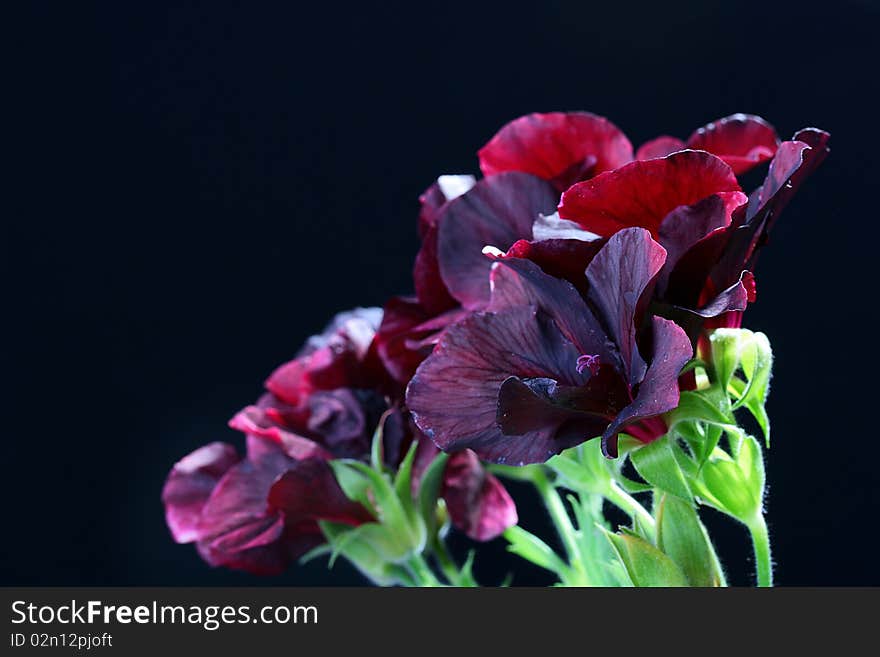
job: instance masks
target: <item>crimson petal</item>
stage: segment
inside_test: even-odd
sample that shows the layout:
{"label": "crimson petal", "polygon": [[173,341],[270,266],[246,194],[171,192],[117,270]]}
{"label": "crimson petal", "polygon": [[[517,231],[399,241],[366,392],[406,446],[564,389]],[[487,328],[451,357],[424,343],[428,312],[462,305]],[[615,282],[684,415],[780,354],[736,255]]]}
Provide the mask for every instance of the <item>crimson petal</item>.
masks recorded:
{"label": "crimson petal", "polygon": [[656,239],[662,221],[672,210],[682,205],[690,205],[718,192],[741,191],[732,169],[719,159],[705,152],[685,150],[670,155],[664,158],[633,162],[614,171],[607,172],[587,181],[576,184],[563,194],[559,207],[559,217],[577,222],[588,230],[599,235],[609,236],[624,227],[646,227]]}
{"label": "crimson petal", "polygon": [[516,524],[518,519],[515,505],[509,494],[500,481],[486,470],[472,450],[464,450],[451,455],[446,467],[441,495],[445,499],[452,523],[474,541],[487,541],[497,537],[506,529]]}
{"label": "crimson petal", "polygon": [[508,123],[479,151],[480,167],[486,177],[506,171],[523,171],[547,180],[555,180],[560,191],[582,177],[587,172],[595,174],[617,168],[633,159],[632,145],[623,133],[607,119],[587,112],[553,112],[529,114]]}
{"label": "crimson petal", "polygon": [[665,157],[673,153],[687,148],[684,142],[677,138],[669,136],[660,136],[643,144],[637,151],[636,156],[636,160],[645,160]]}
{"label": "crimson petal", "polygon": [[757,116],[739,113],[715,121],[695,131],[686,142],[688,148],[710,152],[725,161],[737,175],[743,174],[763,162],[772,158],[776,152],[779,142],[775,129],[763,119]]}

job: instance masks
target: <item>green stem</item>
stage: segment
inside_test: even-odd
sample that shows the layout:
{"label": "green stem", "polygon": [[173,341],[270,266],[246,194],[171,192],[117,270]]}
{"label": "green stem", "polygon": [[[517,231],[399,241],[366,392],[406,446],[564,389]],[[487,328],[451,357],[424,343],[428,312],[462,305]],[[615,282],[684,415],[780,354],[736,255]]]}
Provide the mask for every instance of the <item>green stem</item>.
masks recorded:
{"label": "green stem", "polygon": [[443,585],[434,574],[427,562],[421,554],[416,554],[407,563],[408,568],[412,574],[418,586],[425,587],[439,587]]}
{"label": "green stem", "polygon": [[772,562],[769,536],[767,526],[764,518],[762,514],[758,514],[756,518],[748,525],[752,540],[754,551],[757,574],[757,583],[758,587],[773,587],[773,581]]}
{"label": "green stem", "polygon": [[633,518],[638,518],[641,523],[646,527],[653,530],[655,527],[655,521],[649,512],[634,498],[619,486],[615,481],[611,481],[604,495],[608,500],[617,506]]}
{"label": "green stem", "polygon": [[[555,487],[550,483],[544,473],[540,472],[533,477],[534,484],[542,498],[566,551],[568,563],[575,575],[576,581],[584,585],[588,580],[581,558],[581,552],[576,531],[573,526],[567,510]],[[571,579],[564,573],[559,573],[562,579]]]}
{"label": "green stem", "polygon": [[438,537],[434,546],[434,555],[441,570],[446,578],[452,586],[462,587],[466,585],[462,579],[460,569],[455,562],[444,541]]}

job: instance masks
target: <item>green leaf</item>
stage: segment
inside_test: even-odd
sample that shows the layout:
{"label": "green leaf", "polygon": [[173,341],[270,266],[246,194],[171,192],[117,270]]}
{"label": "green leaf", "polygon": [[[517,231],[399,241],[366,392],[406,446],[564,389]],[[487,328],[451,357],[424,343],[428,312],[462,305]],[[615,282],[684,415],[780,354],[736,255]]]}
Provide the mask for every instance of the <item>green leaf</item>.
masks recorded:
{"label": "green leaf", "polygon": [[630,453],[629,457],[641,477],[655,487],[687,500],[692,500],[692,495],[685,478],[671,449],[669,438],[664,436]]}
{"label": "green leaf", "polygon": [[688,585],[688,581],[681,569],[665,554],[656,547],[639,537],[629,534],[614,534],[605,530],[606,535],[633,585],[639,587],[684,587]]}
{"label": "green leaf", "polygon": [[569,567],[548,545],[539,538],[519,526],[513,526],[504,531],[503,535],[509,544],[507,550],[538,566],[558,574],[566,573]]}
{"label": "green leaf", "polygon": [[374,469],[379,472],[383,472],[384,462],[384,441],[383,437],[384,431],[384,422],[388,413],[383,414],[373,435],[371,446],[371,464]]}
{"label": "green leaf", "polygon": [[329,462],[336,479],[346,496],[350,499],[359,503],[372,512],[374,516],[378,515],[375,506],[368,492],[371,484],[370,479],[359,472],[349,467],[342,461],[333,460]]}
{"label": "green leaf", "polygon": [[[367,577],[380,586],[389,586],[402,583],[407,583],[401,576],[401,572],[393,563],[389,563],[373,543],[367,540],[358,540],[359,536],[351,536],[352,533],[368,525],[362,525],[356,529],[347,525],[323,521],[318,522],[332,551],[331,560],[328,564],[331,568],[337,556],[342,555]],[[359,538],[364,538],[365,531],[361,529]]]}
{"label": "green leaf", "polygon": [[656,511],[658,548],[673,560],[685,575],[690,586],[699,587],[716,587],[725,585],[725,579],[717,556],[705,529],[692,505],[676,497],[664,494],[659,498]]}

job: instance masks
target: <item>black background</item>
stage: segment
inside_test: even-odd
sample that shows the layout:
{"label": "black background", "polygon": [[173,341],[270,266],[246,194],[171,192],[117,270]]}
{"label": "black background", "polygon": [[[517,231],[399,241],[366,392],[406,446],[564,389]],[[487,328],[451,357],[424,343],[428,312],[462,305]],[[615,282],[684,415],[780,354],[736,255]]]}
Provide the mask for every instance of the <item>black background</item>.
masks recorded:
{"label": "black background", "polygon": [[[703,1],[698,3],[550,2],[236,4],[26,3],[28,16],[6,16],[5,143],[3,234],[4,350],[1,584],[173,585],[358,583],[359,577],[343,565],[329,571],[319,562],[271,580],[207,568],[189,546],[176,546],[167,535],[158,494],[173,461],[209,440],[241,441],[224,423],[259,394],[262,380],[338,309],[381,304],[390,294],[409,291],[418,195],[439,173],[477,172],[476,150],[506,121],[533,110],[587,109],[610,117],[637,144],[662,132],[683,137],[707,121],[738,111],[762,114],[785,136],[809,124],[832,132],[832,155],[786,211],[758,268],[759,299],[746,317],[746,326],[769,334],[777,357],[770,406],[775,441],[769,455],[769,518],[781,584],[880,584],[877,556],[876,313],[876,214],[875,102],[880,9],[870,0],[823,3]],[[733,584],[749,584],[752,570],[745,531],[706,511]],[[496,543],[479,559],[489,584],[515,564]],[[524,525],[542,533],[543,518],[526,500],[521,509]],[[518,583],[544,583],[542,574],[524,569]]]}

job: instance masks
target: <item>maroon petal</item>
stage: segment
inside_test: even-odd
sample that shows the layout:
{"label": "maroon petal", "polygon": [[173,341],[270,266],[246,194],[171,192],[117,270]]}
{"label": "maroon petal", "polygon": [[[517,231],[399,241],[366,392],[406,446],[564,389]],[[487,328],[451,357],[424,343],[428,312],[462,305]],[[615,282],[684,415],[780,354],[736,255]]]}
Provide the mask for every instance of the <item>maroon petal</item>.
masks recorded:
{"label": "maroon petal", "polygon": [[426,232],[421,246],[416,256],[413,269],[413,277],[416,295],[421,305],[427,313],[433,315],[441,313],[458,305],[456,299],[452,297],[441,275],[438,257],[438,230],[436,226],[432,226]]}
{"label": "maroon petal", "polygon": [[617,168],[633,159],[632,144],[619,129],[605,118],[586,112],[553,112],[528,114],[505,125],[479,152],[480,167],[486,177],[506,171],[523,171],[547,180],[553,180],[567,173],[568,180],[558,179],[559,189],[563,189],[581,177],[586,169],[595,174]]}
{"label": "maroon petal", "polygon": [[405,385],[427,354],[424,350],[413,350],[407,345],[407,341],[413,338],[413,329],[428,318],[428,314],[418,300],[406,297],[393,297],[385,304],[383,320],[376,337],[378,354],[389,373],[397,382]]}
{"label": "maroon petal", "polygon": [[519,240],[512,245],[504,256],[529,260],[536,263],[546,274],[569,281],[582,295],[586,294],[588,286],[584,271],[595,255],[604,244],[605,240],[584,241],[579,239],[547,239],[536,241]]}
{"label": "maroon petal", "polygon": [[284,402],[296,406],[314,389],[331,389],[341,387],[370,387],[377,375],[365,365],[375,333],[382,319],[382,311],[378,308],[358,308],[337,315],[321,334],[310,337],[296,359],[282,365],[274,371],[266,382],[266,388]]}
{"label": "maroon petal", "polygon": [[199,521],[204,506],[221,477],[232,467],[241,460],[234,447],[226,443],[214,442],[199,448],[175,464],[167,479],[162,492],[162,498],[166,511],[166,520],[174,540],[180,543],[194,542],[200,538]]}
{"label": "maroon petal", "polygon": [[[675,208],[663,221],[659,230],[659,242],[667,251],[666,261],[658,280],[658,290],[661,295],[665,292],[670,276],[682,257],[701,241],[715,231],[725,228],[730,225],[733,211],[748,202],[748,197],[740,192],[723,192],[706,198],[692,205]],[[706,261],[703,270],[697,277],[704,281],[714,261]]]}
{"label": "maroon petal", "polygon": [[652,240],[649,231],[639,228],[631,228],[615,233],[592,260],[586,270],[586,276],[590,286],[588,297],[604,322],[606,330],[619,349],[623,372],[632,387],[644,377],[646,364],[639,353],[636,340],[641,317],[656,276],[665,262],[666,252],[661,246]]}
{"label": "maroon petal", "polygon": [[262,448],[265,444],[264,439],[272,442],[279,446],[292,458],[303,459],[320,457],[325,458],[330,458],[331,454],[318,444],[312,440],[296,434],[286,428],[280,427],[270,413],[271,409],[255,405],[246,407],[229,421],[228,425],[232,428],[248,435],[258,437],[255,447]]}
{"label": "maroon petal", "polygon": [[772,158],[776,152],[779,142],[775,129],[760,117],[746,114],[735,114],[711,123],[695,131],[686,142],[688,148],[710,152],[725,161],[737,175],[743,174],[759,164]]}
{"label": "maroon petal", "polygon": [[437,215],[441,208],[449,201],[468,191],[475,184],[476,180],[473,175],[441,175],[419,198],[421,206],[418,222],[419,236],[423,238],[429,229],[435,225]]}
{"label": "maroon petal", "polygon": [[604,432],[602,438],[602,451],[608,457],[617,457],[617,435],[628,425],[670,411],[678,405],[679,397],[678,378],[683,367],[693,355],[691,343],[686,333],[674,322],[654,316],[653,321],[653,356],[645,377],[640,383],[636,397],[629,406],[622,410]]}
{"label": "maroon petal", "polygon": [[407,389],[407,404],[418,427],[442,449],[449,451],[471,448],[482,458],[493,462],[519,464],[544,461],[562,448],[554,439],[554,426],[516,436],[504,436],[496,421],[499,391],[503,382],[510,376],[525,378],[552,377],[567,385],[579,385],[588,377],[577,372],[577,359],[581,354],[559,331],[553,322],[538,315],[533,307],[519,307],[496,313],[477,313],[449,328],[431,356],[419,368]]}
{"label": "maroon petal", "polygon": [[328,463],[319,459],[311,459],[293,463],[272,485],[268,495],[268,507],[281,512],[288,527],[293,527],[305,521],[325,520],[333,522],[354,525],[373,520],[368,511],[361,505],[348,499],[338,484]]}
{"label": "maroon petal", "polygon": [[550,185],[534,176],[517,172],[507,172],[480,181],[468,192],[447,204],[438,218],[438,253],[441,276],[453,296],[467,309],[478,309],[484,306],[489,297],[489,273],[492,261],[482,254],[484,246],[493,246],[504,251],[519,239],[531,239],[532,226],[539,213],[552,212],[558,196]]}
{"label": "maroon petal", "polygon": [[656,238],[662,220],[678,206],[692,204],[718,192],[739,191],[740,187],[732,170],[721,160],[705,152],[685,150],[675,153],[665,158],[633,162],[614,171],[607,172],[587,181],[576,184],[563,194],[559,207],[559,217],[577,222],[588,230],[607,237],[624,227],[644,227]]}
{"label": "maroon petal", "polygon": [[493,267],[491,278],[492,286],[492,297],[488,309],[495,312],[526,307],[534,307],[553,320],[565,339],[574,345],[581,355],[586,353],[598,355],[600,361],[607,364],[617,363],[619,359],[615,346],[609,342],[604,329],[574,287],[568,282],[545,274],[536,264],[526,260],[511,258],[499,260]]}
{"label": "maroon petal", "polygon": [[478,541],[487,541],[495,538],[508,528],[516,524],[518,519],[515,504],[507,491],[498,479],[486,471],[474,452],[466,450],[451,455],[445,470],[442,492],[453,524],[471,538]]}
{"label": "maroon petal", "polygon": [[636,156],[636,160],[645,160],[665,157],[673,153],[687,148],[684,142],[677,138],[669,136],[660,136],[643,144],[637,151]]}

